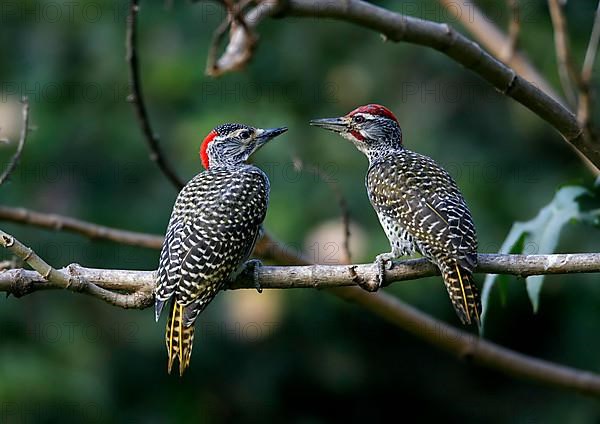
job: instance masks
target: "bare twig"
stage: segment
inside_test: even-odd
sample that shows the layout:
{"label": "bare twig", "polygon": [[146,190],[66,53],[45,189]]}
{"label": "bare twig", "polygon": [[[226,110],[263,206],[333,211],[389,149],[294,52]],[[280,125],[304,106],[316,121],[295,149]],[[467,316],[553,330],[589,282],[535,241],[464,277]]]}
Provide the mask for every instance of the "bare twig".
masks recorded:
{"label": "bare twig", "polygon": [[[69,231],[93,239],[106,240],[121,244],[156,249],[161,249],[164,236],[131,231],[104,226],[70,217],[39,212],[28,209],[0,206],[0,221],[4,221],[33,226],[52,230]],[[297,265],[307,263],[301,256],[298,251],[273,238],[269,233],[265,232],[255,247],[254,254],[266,260],[274,260],[283,264]]]}
{"label": "bare twig", "polygon": [[26,141],[28,132],[29,118],[29,103],[27,98],[23,98],[22,101],[23,105],[22,110],[22,125],[20,133],[19,141],[15,152],[7,167],[0,176],[0,185],[2,185],[10,176],[15,169],[19,161],[23,151]]}
{"label": "bare twig", "polygon": [[293,157],[294,168],[298,171],[304,170],[314,175],[326,184],[334,195],[337,201],[341,216],[344,231],[342,244],[344,255],[343,263],[350,263],[352,259],[350,244],[351,231],[350,230],[350,216],[347,201],[340,186],[336,180],[323,169],[318,166],[310,164],[306,165],[299,157]]}
{"label": "bare twig", "polygon": [[[227,16],[214,32],[207,57],[206,74],[215,77],[219,76],[226,72],[240,69],[244,67],[251,58],[257,41],[257,37],[254,32],[251,26],[246,23],[243,12],[245,8],[253,0],[244,0],[234,5],[230,0],[220,0],[219,2],[223,4],[227,12]],[[220,59],[217,55],[222,41],[228,29],[229,29],[230,40],[224,53]]]}
{"label": "bare twig", "polygon": [[[100,299],[110,304],[124,308],[143,308],[149,306],[148,297],[152,298],[152,291],[145,293],[142,285],[135,293],[129,294],[122,294],[105,289],[75,275],[69,271],[69,267],[65,270],[56,270],[36,254],[32,249],[27,247],[12,236],[0,230],[0,246],[5,248],[18,257],[34,269],[38,273],[38,278],[46,282],[47,288],[51,287],[70,290],[76,292],[83,292]],[[22,287],[17,287],[14,292],[21,294]],[[8,271],[0,271],[3,273]]]}
{"label": "bare twig", "polygon": [[150,150],[150,159],[155,162],[163,173],[178,189],[182,188],[184,184],[166,160],[164,153],[161,148],[159,137],[152,129],[144,100],[139,69],[140,67],[137,52],[137,17],[139,10],[138,0],[131,0],[127,24],[126,40],[127,54],[126,56],[129,67],[130,88],[131,92],[127,99],[133,104],[140,127]]}
{"label": "bare twig", "polygon": [[57,215],[38,212],[23,208],[15,208],[4,206],[0,206],[0,220],[30,225],[48,229],[63,230],[80,234],[89,238],[107,240],[127,245],[156,249],[160,249],[162,245],[163,236],[136,232],[107,227],[73,218]]}
{"label": "bare twig", "polygon": [[[592,98],[592,94],[591,79],[600,40],[600,1],[599,3],[596,12],[593,26],[584,61],[580,78],[580,85],[578,111],[577,115],[581,125],[589,133],[595,131],[594,127],[591,122],[593,105]],[[594,138],[595,134],[591,134],[591,137]]]}
{"label": "bare twig", "polygon": [[554,30],[554,36],[556,53],[558,70],[562,87],[565,94],[572,106],[577,104],[576,92],[573,83],[578,86],[579,84],[579,77],[575,69],[575,66],[571,51],[568,33],[568,28],[560,0],[548,0],[548,4]]}
{"label": "bare twig", "polygon": [[508,27],[508,36],[509,40],[506,51],[502,58],[505,63],[509,63],[512,59],[518,46],[520,30],[521,26],[519,0],[507,0],[507,5],[510,12],[510,17]]}
{"label": "bare twig", "polygon": [[600,40],[600,1],[599,3],[596,12],[593,26],[585,57],[581,75],[581,79],[589,82],[591,78],[593,69],[595,62],[599,44]]}

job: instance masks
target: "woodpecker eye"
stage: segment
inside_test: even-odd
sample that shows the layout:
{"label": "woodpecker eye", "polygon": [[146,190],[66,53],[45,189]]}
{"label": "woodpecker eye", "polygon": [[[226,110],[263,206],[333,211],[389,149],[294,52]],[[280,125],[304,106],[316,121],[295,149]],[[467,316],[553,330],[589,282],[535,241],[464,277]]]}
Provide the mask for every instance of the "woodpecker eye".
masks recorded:
{"label": "woodpecker eye", "polygon": [[246,130],[244,130],[239,134],[242,139],[246,139],[250,137],[250,131]]}
{"label": "woodpecker eye", "polygon": [[361,123],[365,122],[365,118],[363,117],[364,116],[359,115],[355,116],[354,120],[355,122],[360,124]]}

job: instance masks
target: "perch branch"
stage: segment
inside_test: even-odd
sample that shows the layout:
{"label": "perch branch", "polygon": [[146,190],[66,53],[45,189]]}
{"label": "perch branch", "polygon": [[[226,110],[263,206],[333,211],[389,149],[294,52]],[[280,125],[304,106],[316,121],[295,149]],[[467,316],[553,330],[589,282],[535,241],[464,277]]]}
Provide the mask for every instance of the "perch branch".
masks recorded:
{"label": "perch branch", "polygon": [[22,110],[22,125],[20,133],[19,141],[15,152],[7,167],[0,176],[0,185],[2,185],[10,176],[16,167],[19,161],[22,154],[27,137],[28,132],[29,118],[29,103],[27,98],[23,98],[22,101],[23,105]]}
{"label": "perch branch", "polygon": [[[0,271],[0,291],[24,295],[40,289],[65,288],[70,284],[69,279],[62,278],[68,273],[78,276],[81,281],[91,283],[105,289],[129,292],[143,292],[151,296],[156,276],[155,271],[141,271],[98,269],[86,268],[76,264],[72,264],[62,270],[55,270],[47,264],[32,251],[7,234],[0,231],[1,245],[29,264],[35,271],[16,269]],[[359,264],[357,265],[319,265],[263,266],[258,271],[258,279],[263,289],[280,289],[303,288],[324,289],[357,286],[356,279],[367,281],[377,278],[376,264]],[[579,253],[573,254],[530,255],[478,254],[479,263],[474,273],[479,274],[504,274],[525,277],[533,275],[549,275],[579,273],[600,273],[600,253]],[[408,281],[439,275],[439,269],[425,258],[395,261],[393,268],[387,271],[386,279],[388,283]],[[229,285],[227,289],[255,289],[255,282],[243,274]],[[18,289],[14,287],[18,280],[26,283],[27,289]]]}
{"label": "perch branch", "polygon": [[[290,288],[297,287],[314,288],[339,287],[329,290],[339,297],[358,304],[431,344],[463,359],[519,377],[593,396],[600,397],[600,376],[524,355],[479,338],[474,335],[447,325],[384,293],[371,294],[354,287],[343,287],[355,284],[353,275],[363,278],[375,278],[376,270],[373,264],[352,266],[352,273],[348,265],[334,266],[313,265],[309,266],[275,267],[266,266],[259,269],[258,278],[263,288]],[[92,269],[73,264],[61,270],[55,270],[40,259],[31,251],[7,234],[0,232],[0,243],[26,261],[39,272],[20,269],[0,271],[0,290],[20,296],[39,290],[59,288],[85,292],[115,305],[125,307],[144,308],[152,304],[154,283],[157,275],[152,271],[135,271]],[[531,275],[539,273],[574,272],[598,272],[600,268],[600,254],[575,254],[571,255],[480,255],[478,272],[502,272]],[[390,273],[390,279],[411,279],[434,275],[436,268],[424,260],[410,260],[395,264]],[[239,278],[229,288],[254,288],[254,282]]]}
{"label": "perch branch", "polygon": [[[39,279],[43,280],[42,288],[50,288],[67,289],[71,291],[85,293],[102,300],[110,304],[124,308],[143,308],[149,306],[152,302],[152,289],[148,292],[144,291],[145,287],[141,287],[133,294],[122,294],[103,288],[72,272],[77,266],[71,265],[63,270],[56,270],[35,253],[32,249],[27,247],[12,236],[0,230],[0,246],[5,248],[33,268]],[[18,278],[11,286],[9,292],[18,295],[26,294],[28,286],[35,289],[36,285],[30,285],[20,286],[27,278],[23,276],[24,270],[16,270]]]}

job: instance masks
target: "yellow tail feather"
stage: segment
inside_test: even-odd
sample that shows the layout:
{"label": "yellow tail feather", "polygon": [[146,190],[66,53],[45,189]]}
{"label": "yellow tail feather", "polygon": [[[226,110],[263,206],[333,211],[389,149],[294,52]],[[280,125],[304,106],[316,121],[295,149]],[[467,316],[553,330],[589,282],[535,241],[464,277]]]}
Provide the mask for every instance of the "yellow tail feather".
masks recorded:
{"label": "yellow tail feather", "polygon": [[183,325],[183,318],[184,306],[179,304],[175,301],[172,301],[169,317],[166,328],[166,345],[168,353],[168,372],[170,375],[176,357],[179,363],[179,371],[181,377],[184,372],[189,366],[193,344],[194,334],[194,325],[187,327]]}
{"label": "yellow tail feather", "polygon": [[465,288],[461,274],[460,270],[457,264],[455,266],[458,277],[460,285],[464,307],[464,312],[465,310],[467,322],[471,322],[470,312],[467,297],[465,293]]}
{"label": "yellow tail feather", "polygon": [[459,317],[464,324],[471,324],[474,320],[477,325],[480,325],[480,318],[481,304],[478,289],[473,280],[471,273],[462,268],[455,263],[447,267],[444,267],[442,272],[449,296]]}

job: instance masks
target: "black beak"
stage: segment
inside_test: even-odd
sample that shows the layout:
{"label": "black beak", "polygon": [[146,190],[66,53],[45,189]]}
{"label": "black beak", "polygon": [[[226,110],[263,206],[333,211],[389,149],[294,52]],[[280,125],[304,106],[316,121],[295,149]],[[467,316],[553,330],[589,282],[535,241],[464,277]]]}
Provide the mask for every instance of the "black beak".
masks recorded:
{"label": "black beak", "polygon": [[264,129],[264,130],[258,137],[258,143],[262,145],[263,144],[276,137],[286,132],[289,129],[286,127],[279,127],[281,128],[276,128]]}
{"label": "black beak", "polygon": [[343,117],[339,117],[337,118],[333,118],[317,119],[309,121],[310,125],[317,126],[337,133],[341,133],[347,130],[348,124],[347,118]]}

